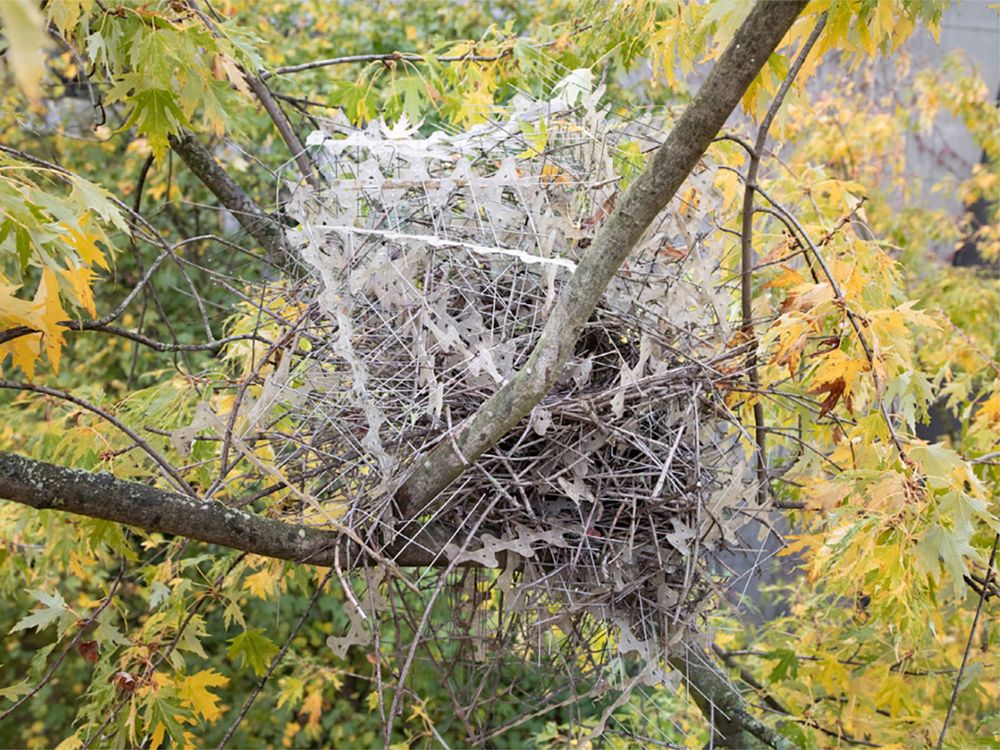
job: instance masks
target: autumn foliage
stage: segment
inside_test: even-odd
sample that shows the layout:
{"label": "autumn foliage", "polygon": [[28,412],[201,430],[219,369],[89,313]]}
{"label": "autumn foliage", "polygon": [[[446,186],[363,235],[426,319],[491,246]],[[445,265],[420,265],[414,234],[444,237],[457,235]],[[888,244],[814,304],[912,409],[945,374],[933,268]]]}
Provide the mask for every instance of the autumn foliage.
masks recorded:
{"label": "autumn foliage", "polygon": [[[662,323],[689,337],[669,352],[705,372],[691,407],[712,409],[691,422],[705,440],[731,439],[745,467],[724,512],[752,516],[762,538],[725,538],[729,548],[753,547],[747,567],[768,582],[748,595],[746,570],[706,573],[690,631],[664,647],[663,680],[644,682],[642,659],[618,623],[592,614],[561,618],[557,600],[533,602],[545,636],[481,642],[432,637],[457,624],[484,634],[505,620],[527,557],[569,558],[612,539],[599,514],[618,519],[584,471],[551,472],[564,506],[588,519],[574,533],[535,529],[522,560],[503,531],[516,515],[485,517],[460,554],[397,566],[390,540],[359,537],[352,510],[405,530],[419,515],[399,499],[366,505],[349,501],[362,490],[379,500],[431,455],[462,459],[452,488],[535,514],[516,448],[544,437],[556,410],[541,409],[482,451],[500,470],[483,477],[459,451],[460,425],[525,362],[562,290],[637,182],[750,15],[752,3],[553,0],[494,4],[401,3],[5,0],[0,18],[0,457],[29,457],[40,474],[0,476],[0,673],[0,746],[71,749],[109,746],[460,747],[734,746],[736,734],[770,747],[987,747],[1000,740],[997,542],[1000,531],[1000,237],[996,221],[1000,120],[992,94],[960,54],[926,67],[910,55],[909,38],[938,33],[947,4],[940,0],[809,1],[751,83],[656,225],[679,228],[654,246],[637,241],[615,278],[662,272],[686,292],[648,305],[676,304]],[[357,231],[432,234],[412,203],[453,178],[450,210],[495,232],[503,217],[475,207],[460,181],[489,180],[509,162],[511,174],[573,199],[545,214],[570,240],[564,253],[523,246],[504,262],[546,265],[528,319],[498,270],[472,251],[470,265],[497,293],[489,309],[506,323],[510,353],[510,373],[466,345],[464,319],[449,306],[397,318],[385,339],[426,363],[412,389],[441,387],[427,413],[374,414],[393,377],[365,395],[364,369],[391,348],[344,334],[351,294],[394,294],[390,279],[355,276],[334,291],[316,282],[330,262],[303,254],[309,230],[347,215]],[[340,537],[329,565],[260,551],[254,534],[206,545],[204,528],[166,534],[154,518],[123,525],[45,498],[45,466],[143,483],[171,502],[207,501],[236,514]],[[377,141],[439,154],[458,139],[516,122],[515,143],[479,152],[463,175],[421,175],[424,184],[364,184],[362,145]],[[927,191],[960,196],[959,214],[935,207],[909,177],[906,142],[928,142],[944,116],[962,122],[983,156],[977,165]],[[599,352],[627,388],[650,354],[624,324],[599,325],[587,316],[576,352]],[[587,137],[602,178],[584,202],[568,151]],[[644,460],[665,467],[642,492],[696,494],[654,449]],[[454,361],[399,343],[418,314]],[[670,554],[697,557],[699,521],[669,529]],[[587,100],[615,136],[599,140],[577,109]],[[413,299],[436,288],[431,262],[423,278],[405,278]],[[311,407],[285,408],[275,394],[277,377]],[[339,387],[337,422],[313,389]],[[624,400],[606,432],[630,430]],[[313,211],[304,196],[351,196]],[[646,477],[631,454],[617,469]],[[422,450],[394,464],[406,439]],[[960,248],[979,262],[961,267],[951,261]],[[543,237],[529,211],[523,236]],[[701,340],[706,319],[726,335]],[[725,722],[705,705],[729,707]]]}

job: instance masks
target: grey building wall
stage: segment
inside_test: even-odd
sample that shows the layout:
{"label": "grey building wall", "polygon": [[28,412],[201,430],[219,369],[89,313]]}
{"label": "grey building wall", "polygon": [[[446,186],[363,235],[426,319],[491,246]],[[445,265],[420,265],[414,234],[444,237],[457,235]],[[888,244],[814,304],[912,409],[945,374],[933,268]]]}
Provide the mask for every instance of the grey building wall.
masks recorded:
{"label": "grey building wall", "polygon": [[[907,45],[913,59],[914,69],[937,63],[947,54],[958,50],[972,63],[982,77],[991,96],[996,96],[1000,90],[1000,10],[994,2],[983,0],[968,0],[952,5],[945,13],[942,21],[939,45],[927,31],[918,31]],[[941,116],[931,144],[946,147],[937,153],[919,146],[914,138],[910,138],[907,147],[908,170],[912,170],[912,178],[927,187],[950,174],[960,180],[969,177],[973,166],[980,160],[980,151],[962,122],[949,116]],[[958,214],[962,209],[955,194],[931,194],[925,189],[921,198],[930,206],[947,209]]]}

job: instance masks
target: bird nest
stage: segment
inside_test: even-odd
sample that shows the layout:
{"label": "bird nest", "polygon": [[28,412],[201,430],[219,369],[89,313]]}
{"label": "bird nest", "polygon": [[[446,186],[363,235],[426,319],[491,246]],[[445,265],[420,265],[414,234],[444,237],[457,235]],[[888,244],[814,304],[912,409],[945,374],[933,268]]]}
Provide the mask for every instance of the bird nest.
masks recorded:
{"label": "bird nest", "polygon": [[[753,514],[753,488],[740,432],[725,403],[739,365],[727,316],[733,304],[713,242],[715,215],[714,169],[704,163],[688,182],[692,190],[663,210],[598,303],[556,385],[523,422],[464,472],[416,525],[395,517],[392,495],[415,461],[455,433],[462,423],[524,364],[561,290],[627,180],[642,168],[643,154],[662,140],[663,116],[625,121],[608,118],[584,73],[564,80],[547,103],[517,98],[503,117],[463,132],[422,135],[404,122],[391,129],[375,122],[359,130],[333,121],[307,140],[327,179],[322,189],[297,188],[286,209],[297,225],[288,235],[305,271],[294,295],[306,314],[294,326],[301,364],[280,367],[269,379],[284,391],[285,412],[298,427],[286,462],[304,467],[301,485],[323,508],[302,507],[319,524],[336,521],[388,558],[393,542],[419,525],[449,532],[432,554],[444,576],[423,572],[408,584],[428,591],[417,607],[425,612],[447,601],[451,614],[439,622],[413,617],[411,636],[462,639],[471,662],[518,650],[531,659],[558,650],[564,663],[594,670],[638,652],[652,681],[665,680],[665,651],[716,598],[719,556]],[[392,564],[369,574],[369,590],[357,598],[348,635],[330,639],[336,652],[370,638],[370,620],[388,609],[383,593]]]}

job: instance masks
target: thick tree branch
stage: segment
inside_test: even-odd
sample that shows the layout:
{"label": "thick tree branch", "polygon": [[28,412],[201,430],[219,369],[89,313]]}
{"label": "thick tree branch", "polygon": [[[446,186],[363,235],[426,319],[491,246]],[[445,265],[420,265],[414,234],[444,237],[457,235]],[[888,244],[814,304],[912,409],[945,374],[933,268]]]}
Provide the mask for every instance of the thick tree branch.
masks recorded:
{"label": "thick tree branch", "polygon": [[170,137],[170,145],[201,182],[206,185],[221,203],[236,219],[246,232],[266,250],[269,262],[282,266],[286,251],[284,235],[280,225],[260,208],[215,160],[209,150],[190,133],[185,131],[178,135]]}
{"label": "thick tree branch", "polygon": [[[339,532],[286,523],[228,507],[217,502],[199,500],[139,483],[117,479],[110,474],[71,469],[5,452],[0,452],[0,498],[39,509],[58,510],[225,546],[263,556],[322,566],[334,566],[338,544],[341,560],[358,559],[358,552],[349,540]],[[448,564],[441,551],[450,538],[446,533],[427,529],[411,541],[398,543],[383,553],[399,566],[426,566]]]}
{"label": "thick tree branch", "polygon": [[431,453],[420,459],[395,495],[402,516],[412,517],[434,510],[433,499],[532,410],[552,387],[572,353],[576,341],[610,281],[654,218],[668,204],[740,101],[744,93],[807,3],[803,0],[763,0],[755,6],[662,146],[658,148],[645,171],[636,179],[598,233],[570,279],[564,286],[542,333],[525,366],[506,383],[459,429],[453,440],[442,441]]}
{"label": "thick tree branch", "polygon": [[303,145],[288,118],[276,100],[265,82],[260,78],[252,74],[247,74],[246,78],[250,88],[261,102],[265,110],[274,123],[304,178],[312,187],[318,188],[320,184]]}

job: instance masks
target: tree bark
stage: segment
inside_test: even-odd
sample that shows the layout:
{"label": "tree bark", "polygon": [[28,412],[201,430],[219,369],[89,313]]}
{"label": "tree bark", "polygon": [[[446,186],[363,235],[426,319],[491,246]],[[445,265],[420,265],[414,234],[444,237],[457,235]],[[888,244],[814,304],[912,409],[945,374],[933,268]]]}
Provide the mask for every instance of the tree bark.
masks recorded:
{"label": "tree bark", "polygon": [[284,266],[287,251],[284,232],[279,223],[265,213],[215,160],[209,150],[191,133],[184,132],[168,139],[172,148],[198,178],[236,219],[246,232],[258,242],[266,251],[269,262],[278,267]]}
{"label": "tree bark", "polygon": [[793,750],[796,745],[756,718],[736,686],[710,656],[702,652],[690,652],[686,655],[670,657],[670,664],[684,678],[691,696],[710,724],[715,747],[737,750],[756,750],[760,748],[773,748],[777,750]]}
{"label": "tree bark", "polygon": [[[287,523],[229,507],[214,501],[202,501],[140,483],[118,479],[109,473],[72,469],[6,452],[0,452],[0,498],[36,508],[62,511],[215,544],[263,556],[322,566],[333,566],[339,549],[339,560],[346,568],[364,556],[341,532]],[[380,552],[400,566],[407,567],[442,565],[447,563],[441,551],[452,536],[438,527],[428,527],[410,541],[401,541]]]}
{"label": "tree bark", "polygon": [[583,328],[611,280],[654,218],[665,208],[699,160],[807,2],[803,0],[763,0],[755,6],[663,144],[657,150],[644,172],[636,179],[597,234],[570,280],[564,285],[528,362],[461,426],[452,440],[442,441],[432,452],[416,461],[412,471],[395,493],[397,506],[404,519],[438,510],[433,500],[471,464],[523,419],[554,385],[568,359]]}

